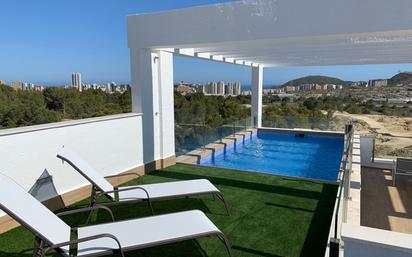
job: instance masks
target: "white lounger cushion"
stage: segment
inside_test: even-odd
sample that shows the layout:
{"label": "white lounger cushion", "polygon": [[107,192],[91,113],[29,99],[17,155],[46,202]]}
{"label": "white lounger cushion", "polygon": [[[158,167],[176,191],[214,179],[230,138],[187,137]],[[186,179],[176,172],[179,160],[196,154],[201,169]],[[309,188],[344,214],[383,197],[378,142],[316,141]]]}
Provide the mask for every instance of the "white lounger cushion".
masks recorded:
{"label": "white lounger cushion", "polygon": [[[137,249],[147,247],[151,245],[158,245],[164,243],[169,243],[181,240],[189,239],[193,237],[204,236],[214,233],[220,233],[220,231],[207,217],[203,212],[197,210],[193,211],[188,211],[170,214],[117,222],[78,228],[78,238],[82,238],[104,233],[108,233],[113,235],[118,238],[123,249]],[[78,256],[85,256],[102,252],[118,249],[116,242],[108,237],[78,244]]]}
{"label": "white lounger cushion", "polygon": [[[191,180],[172,182],[161,183],[142,185],[135,185],[145,189],[148,193],[151,200],[153,200],[171,197],[176,197],[211,193],[220,191],[208,180],[206,179],[199,179],[195,180]],[[136,198],[144,199],[148,198],[146,194],[143,190],[135,189],[137,190],[119,191],[119,201],[137,200]],[[121,187],[119,189],[131,188],[129,187]]]}
{"label": "white lounger cushion", "polygon": [[[55,244],[71,240],[70,239],[70,235],[71,231],[70,227],[52,212],[30,194],[13,180],[5,175],[0,174],[0,208],[16,220],[23,225],[30,226],[33,231],[42,237],[47,239],[51,243]],[[68,250],[68,246],[64,248]]]}

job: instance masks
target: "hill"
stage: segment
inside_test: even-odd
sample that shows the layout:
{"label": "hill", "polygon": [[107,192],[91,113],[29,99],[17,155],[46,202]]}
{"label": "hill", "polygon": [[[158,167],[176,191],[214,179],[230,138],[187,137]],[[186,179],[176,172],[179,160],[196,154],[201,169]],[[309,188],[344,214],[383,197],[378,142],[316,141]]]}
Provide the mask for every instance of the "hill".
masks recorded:
{"label": "hill", "polygon": [[389,79],[388,80],[388,85],[392,86],[401,85],[412,85],[412,73],[406,72],[401,72],[403,73],[398,73],[398,74]]}
{"label": "hill", "polygon": [[302,84],[333,84],[346,86],[351,84],[351,82],[349,81],[344,81],[340,79],[332,77],[324,76],[308,76],[304,77],[288,81],[288,82],[281,86],[298,86]]}

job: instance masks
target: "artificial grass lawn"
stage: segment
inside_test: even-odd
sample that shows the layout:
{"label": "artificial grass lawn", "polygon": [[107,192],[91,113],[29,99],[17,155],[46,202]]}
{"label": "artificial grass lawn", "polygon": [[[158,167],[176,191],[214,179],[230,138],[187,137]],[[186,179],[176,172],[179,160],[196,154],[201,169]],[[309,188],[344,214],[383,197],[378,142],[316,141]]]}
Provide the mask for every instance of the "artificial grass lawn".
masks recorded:
{"label": "artificial grass lawn", "polygon": [[[236,257],[245,257],[262,256],[266,257],[291,256],[323,256],[327,242],[337,188],[335,185],[254,173],[228,170],[217,168],[178,164],[127,183],[127,185],[161,182],[176,180],[207,178],[223,192],[230,206],[232,216],[227,216],[223,205],[219,200],[215,200],[210,196],[205,196],[174,200],[162,201],[153,203],[156,214],[160,214],[187,210],[198,209],[204,211],[207,215],[227,236],[232,246]],[[214,257],[227,256],[224,246],[217,238],[204,238],[127,253],[126,256],[153,257]],[[31,257],[34,237],[26,229],[19,227],[0,236],[0,256],[17,257]],[[117,220],[127,219],[139,217],[150,216],[150,211],[146,203],[118,206],[112,208]],[[85,215],[81,214],[64,218],[68,224],[75,226],[85,221]],[[110,222],[109,216],[101,212],[96,216],[97,222]],[[85,200],[70,208],[83,206],[89,201]],[[139,234],[145,231],[134,231]]]}

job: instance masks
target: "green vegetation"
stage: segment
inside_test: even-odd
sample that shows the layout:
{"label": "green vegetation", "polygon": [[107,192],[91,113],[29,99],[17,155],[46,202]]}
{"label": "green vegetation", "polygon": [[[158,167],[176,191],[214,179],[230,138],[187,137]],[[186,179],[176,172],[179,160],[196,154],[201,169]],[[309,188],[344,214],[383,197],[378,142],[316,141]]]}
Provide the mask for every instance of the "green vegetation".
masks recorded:
{"label": "green vegetation", "polygon": [[288,81],[282,86],[298,86],[302,84],[333,84],[347,86],[351,84],[351,82],[349,81],[344,81],[340,79],[332,77],[324,76],[316,75],[318,76],[308,76]]}
{"label": "green vegetation", "polygon": [[387,100],[381,101],[367,100],[362,96],[357,96],[354,94],[344,94],[336,96],[306,97],[299,97],[292,102],[290,99],[282,98],[275,96],[265,96],[263,102],[268,105],[264,112],[268,120],[281,116],[304,117],[321,118],[330,119],[335,111],[344,111],[353,114],[377,114],[403,116],[412,116],[412,108],[411,104],[394,104],[390,105]]}
{"label": "green vegetation", "polygon": [[[336,185],[322,183],[240,171],[231,171],[223,169],[188,165],[176,165],[161,171],[152,173],[127,185],[134,185],[142,182],[147,183],[204,178],[208,179],[223,192],[231,208],[231,216],[227,216],[221,201],[215,201],[209,196],[175,200],[155,202],[154,207],[156,214],[160,214],[197,209],[204,211],[207,215],[226,235],[231,243],[236,257],[260,257],[264,256],[273,257],[314,257],[323,256],[328,238],[331,221],[337,189]],[[225,248],[217,238],[204,238],[148,249],[131,252],[125,256],[176,257],[188,256],[193,257],[226,257]],[[0,236],[0,257],[30,257],[34,238],[25,228],[18,228]],[[146,203],[141,204],[118,206],[113,208],[115,216],[119,221],[138,217],[150,216],[150,211]],[[85,221],[85,216],[77,215],[66,218],[67,223],[75,226]],[[100,222],[106,222],[110,220],[107,215],[100,212],[96,219]],[[88,204],[87,200],[77,204],[73,208]],[[146,231],[134,231],[143,235]]]}
{"label": "green vegetation", "polygon": [[38,124],[59,121],[61,118],[58,113],[48,109],[46,107],[43,95],[37,92],[23,92],[21,91],[17,92],[9,87],[0,85],[0,128],[8,128]]}
{"label": "green vegetation", "polygon": [[246,124],[250,119],[245,120],[250,114],[249,109],[241,105],[242,101],[248,101],[242,97],[206,96],[200,93],[185,95],[185,96],[175,92],[174,98],[175,102],[174,110],[175,114],[175,130],[176,150],[177,156],[192,150],[196,149],[207,144],[234,133],[245,128]]}
{"label": "green vegetation", "polygon": [[412,85],[412,73],[402,72],[394,76],[388,80],[388,85],[394,86],[401,85]]}
{"label": "green vegetation", "polygon": [[250,115],[249,110],[240,104],[243,99],[237,97],[209,96],[199,93],[185,95],[175,92],[174,98],[175,104],[175,119],[176,123],[204,124],[209,127],[214,128],[245,118]]}
{"label": "green vegetation", "polygon": [[328,97],[324,99],[318,99],[313,97],[305,98],[301,97],[293,101],[289,98],[280,98],[277,96],[269,96],[264,98],[264,101],[267,105],[263,113],[263,126],[286,128],[303,128],[329,130],[343,130],[344,124],[340,121],[333,117],[333,113],[339,106],[336,105],[336,99]]}
{"label": "green vegetation", "polygon": [[15,91],[11,88],[4,85],[0,85],[0,128],[9,128],[55,122],[67,119],[80,119],[127,112],[131,111],[131,103],[130,90],[123,94],[118,93],[108,94],[100,90],[89,90],[81,92],[74,89],[54,88],[46,88],[43,92],[23,91]]}

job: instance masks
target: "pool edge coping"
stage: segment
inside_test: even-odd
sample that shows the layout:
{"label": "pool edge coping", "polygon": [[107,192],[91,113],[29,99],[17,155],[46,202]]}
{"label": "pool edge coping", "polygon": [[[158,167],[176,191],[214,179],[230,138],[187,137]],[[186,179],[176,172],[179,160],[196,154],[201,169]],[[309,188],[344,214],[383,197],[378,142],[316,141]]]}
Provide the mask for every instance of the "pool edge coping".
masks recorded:
{"label": "pool edge coping", "polygon": [[186,164],[190,164],[199,165],[193,163],[200,163],[200,160],[207,157],[211,155],[215,152],[222,150],[224,147],[228,147],[236,144],[239,140],[243,140],[247,137],[251,137],[257,133],[258,129],[251,129],[243,131],[237,132],[224,138],[224,139],[207,144],[204,148],[199,148],[177,157],[176,163]]}
{"label": "pool edge coping", "polygon": [[296,128],[294,129],[280,128],[261,127],[256,130],[267,131],[272,131],[289,132],[306,133],[318,135],[327,135],[344,136],[345,134],[344,132],[334,131],[325,131],[308,129]]}

